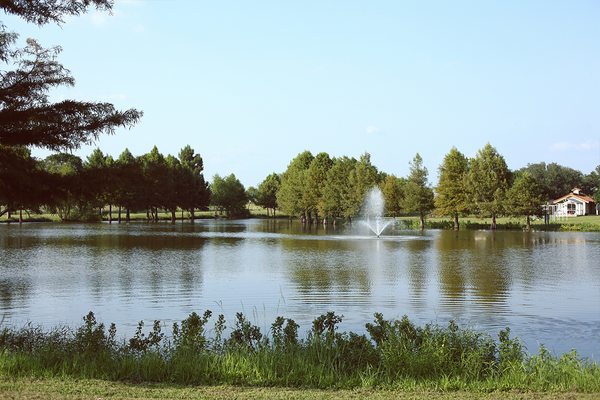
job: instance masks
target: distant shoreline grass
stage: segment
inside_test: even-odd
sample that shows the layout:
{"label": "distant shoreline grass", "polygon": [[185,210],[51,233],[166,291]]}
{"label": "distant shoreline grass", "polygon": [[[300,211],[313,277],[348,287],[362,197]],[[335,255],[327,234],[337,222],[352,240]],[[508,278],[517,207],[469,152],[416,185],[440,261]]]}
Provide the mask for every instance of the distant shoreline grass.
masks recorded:
{"label": "distant shoreline grass", "polygon": [[[565,218],[545,224],[542,218],[538,218],[532,221],[532,230],[537,231],[565,231],[600,232],[600,215],[591,215]],[[473,216],[469,216],[460,218],[461,230],[488,230],[491,223],[491,218],[481,218]],[[525,218],[507,217],[498,217],[497,222],[497,230],[524,230],[526,223]],[[449,230],[453,229],[453,223],[451,219],[442,217],[431,217],[426,220],[426,229],[434,229]],[[248,218],[255,218],[279,220],[284,219],[290,219],[287,215],[280,213],[274,217],[266,215],[266,210],[259,207],[250,207]],[[56,214],[25,214],[23,222],[61,222]],[[397,217],[406,229],[418,229],[418,217],[407,216]],[[213,211],[198,211],[195,215],[196,220],[217,219],[225,219],[225,216],[217,214]],[[147,217],[145,211],[130,214],[130,222],[147,222]],[[172,214],[165,212],[158,212],[159,222],[170,222]],[[190,222],[189,214],[185,211],[182,219],[181,210],[176,213],[176,221]],[[113,210],[112,217],[112,223],[118,223],[118,213]],[[18,223],[18,216],[13,214],[9,223]],[[9,222],[6,214],[0,218],[0,224]],[[108,222],[108,212],[104,212],[101,222]],[[125,216],[123,212],[122,217],[122,223],[125,223]]]}
{"label": "distant shoreline grass", "polygon": [[221,314],[215,320],[208,310],[202,316],[193,313],[179,324],[174,324],[168,339],[163,332],[161,323],[156,321],[151,329],[145,329],[142,322],[133,337],[120,341],[116,339],[116,327],[112,324],[107,330],[90,312],[84,319],[83,325],[75,329],[62,327],[47,331],[32,326],[16,329],[5,327],[0,333],[0,381],[23,381],[27,379],[65,380],[96,379],[115,382],[205,386],[301,388],[305,389],[446,392],[484,393],[517,391],[551,393],[600,393],[600,365],[581,358],[573,351],[559,356],[552,355],[542,346],[536,355],[527,355],[519,339],[511,338],[509,329],[501,331],[496,340],[483,333],[461,328],[452,321],[445,328],[434,324],[417,327],[405,317],[399,320],[385,320],[382,315],[376,313],[373,322],[366,324],[367,335],[337,331],[342,318],[331,311],[315,319],[305,338],[298,338],[298,325],[292,320],[278,317],[265,334],[238,312],[231,326]]}

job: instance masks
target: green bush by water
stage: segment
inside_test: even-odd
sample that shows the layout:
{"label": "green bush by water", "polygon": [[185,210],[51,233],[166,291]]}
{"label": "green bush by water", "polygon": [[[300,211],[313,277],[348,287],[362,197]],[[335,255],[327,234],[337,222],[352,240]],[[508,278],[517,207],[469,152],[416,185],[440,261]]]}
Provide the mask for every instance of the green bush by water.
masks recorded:
{"label": "green bush by water", "polygon": [[422,327],[415,326],[406,316],[399,320],[385,320],[381,314],[376,314],[373,322],[366,324],[367,335],[337,331],[342,317],[331,312],[316,318],[305,339],[299,339],[296,321],[277,317],[267,335],[239,312],[229,328],[223,314],[217,317],[209,334],[210,310],[201,316],[193,312],[188,318],[172,327],[172,335],[166,339],[159,321],[155,321],[151,329],[145,332],[144,323],[140,322],[134,336],[128,340],[118,341],[114,323],[107,330],[91,312],[85,317],[83,325],[75,330],[60,328],[49,331],[30,326],[20,329],[4,328],[0,333],[0,376],[21,376],[93,378],[138,382],[159,382],[185,384],[219,384],[329,388],[384,387],[412,389],[423,388],[439,390],[485,390],[600,391],[600,367],[596,364],[579,358],[574,351],[555,358],[543,346],[537,355],[527,355],[518,339],[511,338],[509,328],[500,332],[497,341],[488,335],[463,328],[451,321],[446,328],[431,323]]}

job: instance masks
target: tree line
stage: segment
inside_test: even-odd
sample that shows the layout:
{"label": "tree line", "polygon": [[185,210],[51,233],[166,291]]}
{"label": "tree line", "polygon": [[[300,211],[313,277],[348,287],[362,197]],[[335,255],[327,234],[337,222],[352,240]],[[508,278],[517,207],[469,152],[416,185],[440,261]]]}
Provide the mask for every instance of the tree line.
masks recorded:
{"label": "tree line", "polygon": [[155,146],[149,153],[134,158],[127,148],[115,159],[96,148],[85,160],[70,153],[55,153],[40,161],[32,158],[26,148],[0,148],[0,157],[9,155],[13,165],[25,166],[28,170],[13,168],[8,170],[13,176],[9,179],[0,172],[0,203],[4,206],[0,214],[22,209],[38,211],[42,210],[57,214],[63,220],[96,220],[99,215],[98,209],[109,207],[109,220],[112,220],[112,205],[117,206],[117,219],[129,221],[131,211],[146,210],[148,220],[158,221],[158,209],[170,212],[173,222],[177,210],[187,210],[193,220],[195,210],[207,208],[210,192],[203,175],[203,159],[189,146],[184,146],[177,157],[171,155],[163,156]]}
{"label": "tree line", "polygon": [[166,211],[175,222],[177,210],[186,211],[192,221],[197,210],[206,210],[210,204],[217,213],[231,217],[247,216],[249,202],[265,208],[268,215],[275,216],[278,209],[288,216],[297,216],[305,223],[332,222],[341,219],[350,220],[360,214],[367,192],[376,185],[383,193],[386,216],[417,215],[422,228],[427,215],[433,214],[452,218],[455,230],[459,228],[459,218],[468,215],[491,218],[491,229],[496,228],[496,216],[526,216],[529,227],[531,215],[541,215],[542,205],[567,193],[574,187],[580,187],[585,192],[600,197],[600,165],[587,176],[571,168],[555,164],[536,163],[515,171],[509,169],[502,155],[490,144],[486,144],[471,160],[454,147],[446,154],[439,168],[439,181],[436,187],[430,185],[427,171],[418,152],[409,163],[409,174],[403,178],[378,170],[367,152],[358,158],[345,156],[332,157],[323,152],[314,156],[308,150],[298,154],[283,173],[271,173],[256,187],[245,188],[233,173],[224,177],[215,174],[210,185],[204,178],[202,157],[188,145],[181,149],[177,157],[160,153],[156,146],[148,153],[134,157],[127,148],[115,159],[96,148],[85,160],[70,153],[55,153],[42,160],[33,159],[27,146],[0,146],[0,195],[0,216],[18,210],[44,211],[56,214],[63,220],[96,220],[108,206],[108,219],[112,221],[114,205],[117,221],[129,221],[131,211],[145,211],[148,221],[159,221],[159,211]]}
{"label": "tree line", "polygon": [[489,142],[472,158],[468,158],[454,147],[446,155],[439,168],[439,182],[435,188],[429,184],[427,168],[424,167],[422,157],[417,153],[411,162],[408,176],[400,177],[380,171],[372,164],[368,152],[356,159],[345,156],[331,158],[326,152],[313,156],[308,150],[298,154],[281,174],[271,174],[256,188],[249,188],[250,198],[257,204],[272,210],[273,215],[278,208],[286,214],[299,216],[303,221],[327,221],[339,218],[350,219],[359,214],[367,191],[374,186],[380,187],[384,197],[386,215],[414,214],[419,216],[420,226],[424,226],[424,218],[432,212],[438,215],[452,217],[454,229],[459,229],[459,217],[469,215],[492,218],[491,228],[496,229],[496,217],[500,215],[515,216],[526,216],[529,229],[531,215],[541,215],[543,205],[569,192],[573,187],[579,187],[589,194],[595,194],[596,200],[600,200],[600,166],[587,175],[571,168],[555,164],[535,163],[515,171],[509,169],[504,158]]}

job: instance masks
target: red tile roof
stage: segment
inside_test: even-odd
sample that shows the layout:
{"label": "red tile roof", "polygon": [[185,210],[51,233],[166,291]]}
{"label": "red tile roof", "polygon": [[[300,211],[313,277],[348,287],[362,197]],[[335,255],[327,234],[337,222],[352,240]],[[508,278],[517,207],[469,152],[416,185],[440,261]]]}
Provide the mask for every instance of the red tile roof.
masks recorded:
{"label": "red tile roof", "polygon": [[568,195],[563,196],[558,199],[554,200],[553,203],[554,204],[558,203],[569,198],[575,198],[580,200],[586,203],[593,203],[594,201],[593,199],[588,196],[584,195],[579,195],[572,193],[566,194]]}

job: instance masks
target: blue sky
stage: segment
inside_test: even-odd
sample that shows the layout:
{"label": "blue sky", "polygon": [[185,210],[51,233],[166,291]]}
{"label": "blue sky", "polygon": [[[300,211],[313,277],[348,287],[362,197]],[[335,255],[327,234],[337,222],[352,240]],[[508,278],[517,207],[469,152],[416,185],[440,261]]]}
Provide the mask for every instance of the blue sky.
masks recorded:
{"label": "blue sky", "polygon": [[[453,145],[470,157],[488,142],[498,149],[512,170],[539,161],[555,162],[590,173],[600,162],[600,2],[594,1],[278,1],[116,0],[113,15],[96,12],[68,19],[62,26],[33,26],[11,16],[0,15],[7,28],[19,33],[22,44],[26,37],[35,37],[45,46],[62,45],[60,60],[76,77],[76,87],[55,90],[52,97],[111,102],[123,109],[133,107],[144,110],[143,120],[131,130],[123,130],[112,136],[102,136],[95,146],[83,148],[75,153],[85,157],[96,146],[116,157],[127,146],[135,156],[148,152],[155,144],[163,154],[176,154],[187,143],[203,156],[206,176],[234,174],[247,186],[256,185],[271,172],[283,172],[291,159],[302,150],[357,157],[366,151],[379,169],[404,177],[408,172],[408,163],[418,151],[429,170],[432,183],[437,182],[437,167]],[[48,153],[37,149],[34,154],[41,157]]]}

